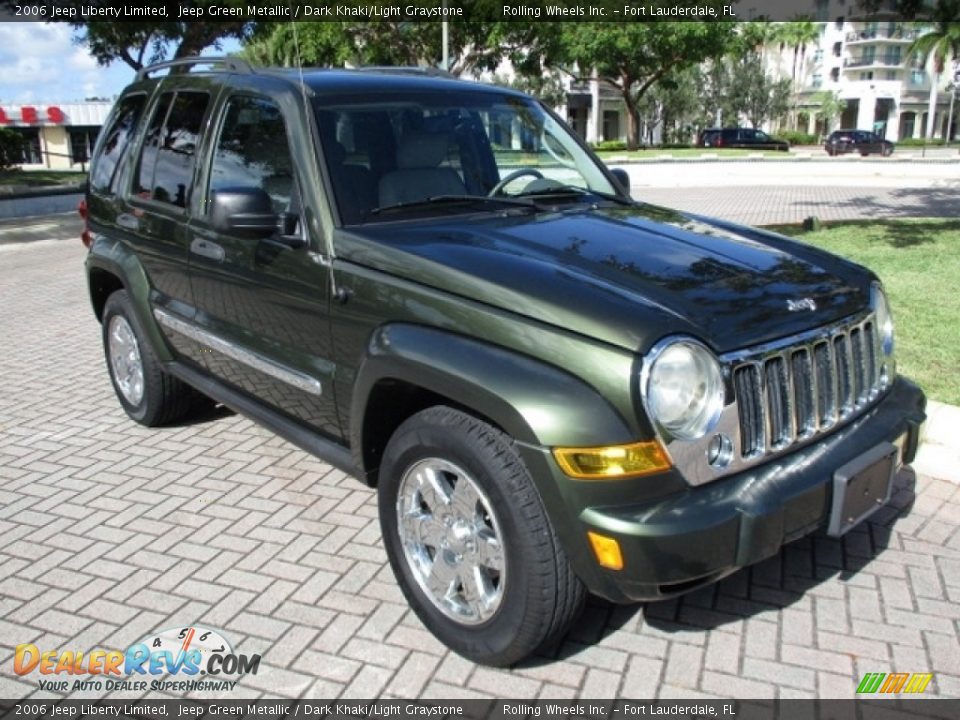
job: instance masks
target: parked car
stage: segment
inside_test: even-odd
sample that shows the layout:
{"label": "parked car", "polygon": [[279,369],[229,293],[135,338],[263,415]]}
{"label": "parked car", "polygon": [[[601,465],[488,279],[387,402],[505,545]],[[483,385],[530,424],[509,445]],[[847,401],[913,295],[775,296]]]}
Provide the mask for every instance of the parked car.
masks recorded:
{"label": "parked car", "polygon": [[94,314],[101,323],[106,366],[120,405],[131,419],[148,427],[177,422],[208,401],[223,403],[376,488],[384,547],[401,590],[427,628],[457,653],[495,666],[514,663],[567,632],[591,592],[618,603],[667,598],[699,588],[777,553],[784,544],[819,529],[840,537],[889,500],[895,470],[915,457],[926,402],[922,390],[896,372],[893,319],[879,278],[863,267],[773,233],[633,201],[626,172],[607,169],[547,106],[521,93],[416,70],[256,70],[237,59],[186,58],[143,69],[119,98],[95,148],[85,205],[86,272]]}
{"label": "parked car", "polygon": [[832,156],[847,153],[858,152],[862,156],[873,154],[880,154],[886,157],[892,155],[895,148],[895,144],[870,131],[842,129],[831,133],[825,142],[824,147],[827,153]]}
{"label": "parked car", "polygon": [[751,128],[727,128],[721,129],[714,128],[701,131],[697,144],[703,147],[728,148],[736,148],[764,150],[788,151],[790,146],[788,141],[771,137],[765,132]]}

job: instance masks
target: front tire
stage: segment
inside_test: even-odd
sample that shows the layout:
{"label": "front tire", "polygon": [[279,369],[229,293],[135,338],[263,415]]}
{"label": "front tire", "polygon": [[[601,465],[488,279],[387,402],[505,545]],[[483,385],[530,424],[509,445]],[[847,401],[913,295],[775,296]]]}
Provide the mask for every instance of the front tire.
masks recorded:
{"label": "front tire", "polygon": [[582,609],[586,592],[580,580],[575,576],[553,530],[537,490],[511,439],[490,425],[451,407],[437,406],[413,415],[396,430],[385,449],[379,475],[379,514],[385,545],[392,568],[409,603],[427,628],[452,650],[473,661],[496,666],[510,666],[563,636]]}
{"label": "front tire", "polygon": [[158,359],[154,353],[135,313],[128,293],[123,289],[110,294],[104,307],[102,319],[102,336],[108,372],[119,402],[129,417],[142,425],[153,427],[178,420],[190,412],[202,396],[178,379],[164,372]]}

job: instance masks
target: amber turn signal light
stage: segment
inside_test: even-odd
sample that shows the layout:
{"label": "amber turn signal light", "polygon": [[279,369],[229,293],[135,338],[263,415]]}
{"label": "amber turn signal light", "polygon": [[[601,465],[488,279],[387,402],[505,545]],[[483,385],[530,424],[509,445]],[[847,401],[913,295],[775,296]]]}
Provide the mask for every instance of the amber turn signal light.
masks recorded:
{"label": "amber turn signal light", "polygon": [[553,448],[553,454],[564,473],[573,478],[598,480],[637,477],[662,471],[670,468],[670,461],[658,441],[646,441],[627,445],[585,448]]}
{"label": "amber turn signal light", "polygon": [[588,530],[587,535],[598,564],[602,567],[614,570],[622,570],[624,566],[623,558],[619,544],[616,539],[599,534]]}

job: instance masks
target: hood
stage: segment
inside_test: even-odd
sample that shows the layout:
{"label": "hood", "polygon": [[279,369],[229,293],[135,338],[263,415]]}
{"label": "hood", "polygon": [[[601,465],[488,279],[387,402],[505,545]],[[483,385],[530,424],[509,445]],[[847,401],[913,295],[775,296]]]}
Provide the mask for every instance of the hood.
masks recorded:
{"label": "hood", "polygon": [[860,266],[775,234],[638,203],[631,207],[583,208],[531,215],[465,216],[364,226],[337,234],[338,257],[365,265],[641,353],[665,335],[681,333],[694,335],[721,353],[781,338],[847,317],[867,306],[872,275]]}

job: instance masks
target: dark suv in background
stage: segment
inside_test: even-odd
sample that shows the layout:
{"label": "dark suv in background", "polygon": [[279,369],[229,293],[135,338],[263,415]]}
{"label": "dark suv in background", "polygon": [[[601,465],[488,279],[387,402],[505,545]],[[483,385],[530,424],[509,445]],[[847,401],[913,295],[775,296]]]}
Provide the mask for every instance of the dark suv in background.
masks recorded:
{"label": "dark suv in background", "polygon": [[871,154],[880,154],[886,157],[893,154],[895,146],[893,142],[889,141],[870,131],[847,129],[841,129],[831,133],[826,140],[824,146],[827,153],[832,156],[836,155],[856,152],[863,156]]}
{"label": "dark suv in background", "polygon": [[702,147],[727,148],[736,148],[762,150],[788,151],[790,146],[787,141],[771,137],[763,131],[750,128],[726,128],[722,129],[714,128],[701,131],[697,144]]}
{"label": "dark suv in background", "polygon": [[482,663],[512,664],[562,635],[576,619],[588,591],[617,602],[663,599],[697,588],[777,553],[783,544],[818,529],[839,537],[888,501],[895,470],[915,456],[925,404],[923,392],[896,372],[892,314],[877,276],[862,267],[776,234],[633,201],[626,172],[608,170],[548,107],[517,91],[455,80],[426,70],[269,70],[228,59],[191,58],[143,69],[120,97],[95,147],[85,211],[86,270],[93,310],[101,323],[106,365],[120,405],[132,419],[149,427],[181,420],[207,401],[223,403],[377,489],[383,543],[400,587],[425,625],[452,649]]}

